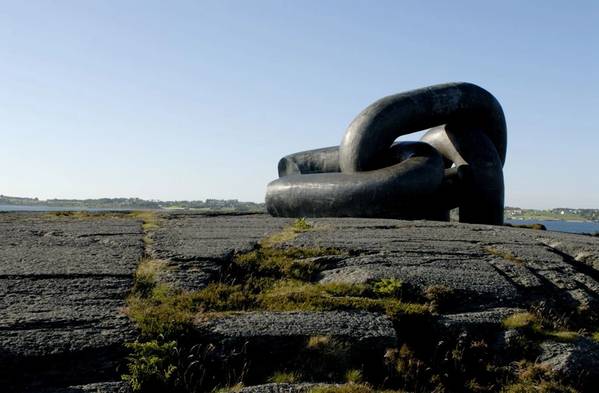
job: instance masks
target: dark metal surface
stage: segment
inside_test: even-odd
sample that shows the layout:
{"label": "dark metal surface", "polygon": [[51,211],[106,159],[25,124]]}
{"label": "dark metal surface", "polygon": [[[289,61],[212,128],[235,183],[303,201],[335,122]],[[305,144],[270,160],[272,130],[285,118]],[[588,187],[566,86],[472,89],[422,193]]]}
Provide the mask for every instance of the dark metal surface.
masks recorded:
{"label": "dark metal surface", "polygon": [[[296,153],[282,158],[278,166],[280,178],[270,183],[267,188],[266,203],[268,211],[274,216],[299,217],[335,216],[382,217],[447,220],[449,209],[459,207],[461,222],[503,224],[504,188],[502,168],[505,161],[507,141],[506,123],[501,106],[489,92],[471,83],[451,83],[424,88],[386,97],[375,102],[362,111],[350,124],[339,147],[331,147]],[[400,136],[430,128],[420,142],[393,143]]]}

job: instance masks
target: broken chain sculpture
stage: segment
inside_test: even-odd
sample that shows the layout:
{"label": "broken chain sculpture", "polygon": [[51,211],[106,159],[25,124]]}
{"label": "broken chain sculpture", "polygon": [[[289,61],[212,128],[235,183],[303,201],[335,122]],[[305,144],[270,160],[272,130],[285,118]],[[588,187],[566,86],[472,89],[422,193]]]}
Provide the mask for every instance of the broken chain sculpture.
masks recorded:
{"label": "broken chain sculpture", "polygon": [[[295,217],[377,217],[415,219],[449,220],[449,210],[458,207],[460,222],[502,225],[503,221],[504,199],[503,165],[506,157],[507,137],[505,118],[501,106],[492,94],[478,86],[468,83],[451,83],[432,86],[385,97],[368,106],[350,124],[340,145],[292,154],[282,158],[278,165],[279,178],[267,185],[266,204],[268,212],[274,216]],[[429,128],[419,142],[394,142],[398,137]]]}

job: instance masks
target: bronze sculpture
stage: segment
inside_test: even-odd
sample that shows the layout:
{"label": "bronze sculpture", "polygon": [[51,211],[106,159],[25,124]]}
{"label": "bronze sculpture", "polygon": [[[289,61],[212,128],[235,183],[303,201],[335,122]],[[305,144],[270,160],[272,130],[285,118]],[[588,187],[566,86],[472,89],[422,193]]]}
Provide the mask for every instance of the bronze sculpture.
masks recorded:
{"label": "bronze sculpture", "polygon": [[[449,210],[459,206],[460,222],[495,224],[503,224],[504,195],[503,166],[506,156],[507,136],[505,118],[499,102],[487,91],[471,83],[450,83],[423,88],[382,98],[364,109],[350,124],[340,146],[300,152],[282,158],[278,164],[279,178],[267,185],[266,204],[269,213],[275,216],[298,217],[380,217],[414,219],[449,220]],[[419,142],[393,142],[400,136],[429,128]]]}

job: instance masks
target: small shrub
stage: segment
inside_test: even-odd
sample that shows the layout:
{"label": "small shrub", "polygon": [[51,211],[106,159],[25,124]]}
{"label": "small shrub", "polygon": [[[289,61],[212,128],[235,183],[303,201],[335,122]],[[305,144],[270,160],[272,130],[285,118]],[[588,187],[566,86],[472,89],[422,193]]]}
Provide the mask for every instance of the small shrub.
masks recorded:
{"label": "small shrub", "polygon": [[401,280],[394,278],[387,278],[374,282],[372,287],[375,294],[381,297],[395,297],[400,298],[403,284]]}
{"label": "small shrub", "polygon": [[123,375],[122,379],[129,383],[134,392],[159,392],[166,391],[172,388],[175,383],[177,370],[176,363],[176,344],[174,341],[161,343],[154,340],[142,343],[136,342],[125,345],[133,352],[128,358],[129,362],[128,367],[128,374]]}

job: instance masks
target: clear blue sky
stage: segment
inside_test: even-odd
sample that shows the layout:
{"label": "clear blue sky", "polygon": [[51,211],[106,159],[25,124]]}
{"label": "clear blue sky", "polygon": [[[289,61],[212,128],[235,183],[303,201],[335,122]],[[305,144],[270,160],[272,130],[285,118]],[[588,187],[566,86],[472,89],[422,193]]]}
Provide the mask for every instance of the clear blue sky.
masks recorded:
{"label": "clear blue sky", "polygon": [[46,198],[131,196],[160,199],[238,198],[242,200],[263,201],[266,183],[276,177],[276,163],[281,156],[297,151],[338,144],[347,125],[361,109],[382,96],[432,84],[463,80],[481,85],[493,93],[503,105],[508,123],[508,156],[505,168],[507,205],[542,208],[562,206],[599,208],[599,2],[595,1],[274,1],[14,1],[0,3],[0,194]]}

